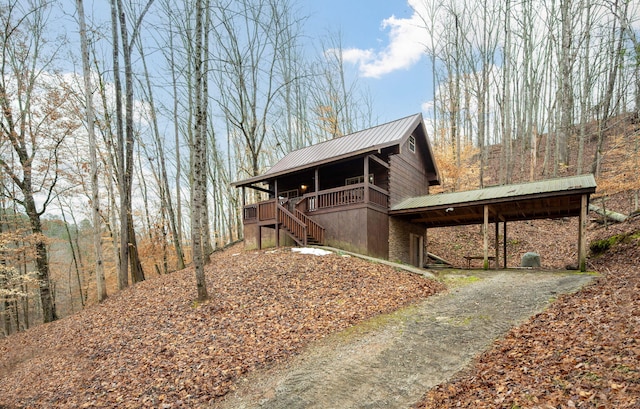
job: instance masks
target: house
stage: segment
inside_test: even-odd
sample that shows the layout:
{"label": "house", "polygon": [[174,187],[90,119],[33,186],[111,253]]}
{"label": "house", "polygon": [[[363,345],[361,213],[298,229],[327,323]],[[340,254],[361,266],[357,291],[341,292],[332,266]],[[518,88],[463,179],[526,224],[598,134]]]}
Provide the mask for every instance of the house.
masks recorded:
{"label": "house", "polygon": [[[243,199],[246,200],[246,187],[268,192],[269,200],[244,206],[243,216],[245,241],[251,246],[260,247],[264,229],[281,230],[299,244],[319,243],[377,257],[394,259],[395,255],[390,251],[389,232],[395,228],[389,220],[389,208],[407,198],[429,194],[429,186],[439,184],[438,172],[421,113],[291,152],[262,175],[233,183],[243,189]],[[416,227],[416,233],[421,236],[424,231]]]}
{"label": "house", "polygon": [[[291,152],[285,156],[264,174],[231,184],[242,189],[244,234],[247,248],[262,248],[265,240],[274,241],[268,244],[321,244],[380,258],[422,266],[426,228],[477,223],[484,224],[485,238],[484,259],[486,268],[489,259],[486,233],[489,223],[503,223],[506,244],[506,222],[515,220],[580,216],[583,222],[586,218],[586,208],[589,195],[595,191],[595,181],[591,175],[561,179],[558,183],[543,182],[516,185],[445,195],[429,195],[429,187],[440,183],[438,170],[421,114],[410,116]],[[248,203],[247,188],[267,196],[264,200]],[[581,258],[584,254],[584,241],[581,228],[579,244]],[[496,243],[496,266],[498,259],[498,243]]]}

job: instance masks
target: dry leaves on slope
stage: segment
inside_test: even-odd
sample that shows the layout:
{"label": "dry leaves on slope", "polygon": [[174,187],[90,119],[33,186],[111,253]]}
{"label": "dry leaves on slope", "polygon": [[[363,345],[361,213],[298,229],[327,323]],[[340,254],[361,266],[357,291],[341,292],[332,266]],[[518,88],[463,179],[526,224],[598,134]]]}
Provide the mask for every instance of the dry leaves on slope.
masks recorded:
{"label": "dry leaves on slope", "polygon": [[[417,407],[424,408],[458,407],[481,408],[640,408],[640,296],[640,239],[636,238],[618,246],[612,251],[593,261],[597,270],[604,274],[596,283],[575,294],[562,296],[547,310],[520,327],[513,329],[504,339],[497,341],[490,350],[478,358],[473,368],[458,378],[431,390]],[[640,219],[620,229],[640,232]]]}
{"label": "dry leaves on slope", "polygon": [[380,313],[386,313],[430,295],[443,288],[437,283],[381,265],[335,255],[321,257],[295,254],[287,249],[270,252],[240,252],[237,248],[216,255],[206,271],[211,300],[201,305],[195,304],[195,281],[192,271],[183,271],[138,284],[111,297],[101,305],[49,325],[44,325],[0,341],[0,405],[20,407],[119,407],[202,407],[231,390],[238,377],[258,367],[284,359],[298,352],[310,341],[340,330]]}

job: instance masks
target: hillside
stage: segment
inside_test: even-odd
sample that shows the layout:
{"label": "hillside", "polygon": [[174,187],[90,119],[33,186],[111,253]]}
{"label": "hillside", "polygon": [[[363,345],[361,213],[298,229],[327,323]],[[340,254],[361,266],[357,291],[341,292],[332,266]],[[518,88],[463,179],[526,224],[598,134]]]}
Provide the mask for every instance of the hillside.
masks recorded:
{"label": "hillside", "polygon": [[[610,120],[610,128],[606,131],[601,153],[601,172],[595,177],[598,185],[595,195],[590,198],[590,203],[628,215],[637,210],[640,190],[639,165],[640,124],[634,115],[624,114]],[[556,220],[538,220],[508,223],[507,239],[508,267],[519,266],[522,254],[531,251],[540,253],[543,267],[564,269],[567,265],[576,263],[578,222],[576,217]],[[538,135],[534,159],[519,143],[515,142],[509,183],[520,183],[532,180],[542,180],[556,177],[577,175],[578,143],[574,138],[569,144],[570,154],[569,163],[559,166],[555,174],[551,165],[555,147],[552,135]],[[428,230],[428,251],[440,256],[459,266],[465,265],[464,255],[475,255],[482,249],[483,241],[480,226],[463,226]],[[501,144],[488,147],[487,167],[484,172],[484,186],[500,184],[503,157]],[[452,173],[460,176],[460,190],[478,189],[479,184],[478,175],[479,157],[478,152],[464,161],[462,175],[459,170]],[[589,172],[597,147],[597,123],[588,124],[585,141],[583,172]],[[601,217],[590,212],[587,230],[587,243],[600,235],[600,229],[605,224]],[[446,177],[451,166],[441,166],[443,175],[443,186],[434,188],[433,192],[452,190],[452,181]],[[494,228],[489,228],[490,255],[494,252]],[[546,167],[544,157],[547,149],[551,156]]]}
{"label": "hillside", "polygon": [[[42,325],[0,340],[0,408],[153,407],[204,407],[236,388],[236,380],[253,370],[288,361],[310,343],[381,313],[391,312],[444,289],[440,284],[378,264],[336,255],[322,257],[294,254],[287,250],[245,252],[238,246],[216,254],[206,273],[212,301],[202,304],[195,303],[195,280],[190,269],[151,279],[118,293],[103,302],[52,324]],[[561,297],[551,307],[511,332],[478,358],[475,365],[451,381],[427,393],[419,407],[564,407],[639,407],[640,398],[640,217],[618,225],[604,225],[600,217],[589,215],[588,240],[610,246],[601,254],[590,254],[589,268],[602,274],[595,284],[575,294]],[[566,219],[510,223],[508,237],[509,266],[518,265],[522,253],[529,251],[540,252],[544,268],[562,268],[575,261],[577,250],[577,220]],[[462,267],[464,255],[477,253],[483,246],[479,225],[455,228],[433,229],[428,232],[428,249]],[[621,171],[615,165],[626,148],[608,139],[599,185],[610,186]],[[634,207],[632,191],[610,192],[605,206],[629,215]],[[495,148],[490,174],[497,175],[499,148]],[[514,181],[527,180],[520,173],[512,175]],[[573,168],[569,165],[562,173],[571,174]]]}
{"label": "hillside", "polygon": [[508,335],[494,343],[490,349],[477,358],[474,365],[456,378],[429,391],[417,408],[446,408],[450,407],[487,408],[640,408],[640,296],[640,216],[624,223],[608,229],[602,228],[592,233],[595,241],[608,243],[609,249],[602,254],[591,256],[591,266],[602,274],[596,283],[575,294],[560,297],[549,309],[531,319],[525,324],[510,331]]}
{"label": "hillside", "polygon": [[[590,212],[587,228],[587,238],[592,247],[604,249],[601,253],[589,252],[588,268],[601,274],[596,283],[575,294],[561,297],[546,311],[534,317],[493,344],[492,348],[477,358],[474,365],[454,379],[428,392],[417,408],[446,408],[450,407],[489,408],[640,408],[640,275],[640,217],[631,218],[625,223],[613,224]],[[638,172],[628,167],[630,163],[638,164],[637,147],[640,130],[634,117],[622,116],[614,120],[615,125],[606,136],[603,152],[602,171],[597,179],[598,189],[590,202],[627,215],[637,210],[638,191],[624,187],[638,188]],[[507,244],[509,266],[517,266],[523,253],[534,250],[540,254],[544,268],[560,268],[575,263],[577,252],[577,219],[562,219],[509,223]],[[463,265],[463,256],[482,249],[482,237],[478,226],[433,229],[429,234],[429,251],[443,256],[458,265]],[[531,158],[516,156],[512,178],[514,182],[527,180]],[[488,172],[489,180],[498,181],[500,147],[493,147]],[[559,176],[575,174],[577,148],[573,144],[570,164],[560,169]],[[595,157],[595,138],[589,138],[585,147],[586,157]],[[546,135],[538,140],[538,163],[541,164]],[[535,169],[536,180],[551,176],[540,166]]]}
{"label": "hillside", "polygon": [[195,302],[195,279],[190,269],[148,280],[116,294],[101,304],[56,322],[39,326],[0,340],[0,408],[78,408],[201,407],[234,388],[234,381],[248,371],[284,360],[297,353],[308,343],[382,313],[387,313],[444,289],[438,283],[382,265],[366,262],[355,257],[299,255],[286,248],[273,251],[244,252],[237,246],[216,255],[206,272],[211,300],[201,305]]}

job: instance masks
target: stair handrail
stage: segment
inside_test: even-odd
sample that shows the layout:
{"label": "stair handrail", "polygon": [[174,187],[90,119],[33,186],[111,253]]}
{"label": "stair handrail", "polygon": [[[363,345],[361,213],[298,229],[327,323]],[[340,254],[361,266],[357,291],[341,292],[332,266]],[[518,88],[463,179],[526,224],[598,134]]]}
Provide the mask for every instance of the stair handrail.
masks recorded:
{"label": "stair handrail", "polygon": [[321,225],[316,222],[299,210],[295,208],[295,213],[296,217],[304,222],[307,228],[307,231],[311,237],[319,243],[324,245],[324,233],[325,229]]}
{"label": "stair handrail", "polygon": [[299,245],[306,246],[307,244],[307,226],[305,222],[297,217],[281,204],[279,202],[277,205],[279,220],[288,231],[292,234],[294,239]]}

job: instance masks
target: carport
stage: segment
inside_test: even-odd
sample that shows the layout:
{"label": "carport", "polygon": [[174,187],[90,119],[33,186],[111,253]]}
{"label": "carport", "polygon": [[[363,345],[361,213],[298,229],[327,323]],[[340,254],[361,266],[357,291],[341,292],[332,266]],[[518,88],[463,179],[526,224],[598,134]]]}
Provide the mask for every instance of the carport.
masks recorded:
{"label": "carport", "polygon": [[389,212],[390,216],[401,218],[428,228],[482,224],[484,240],[483,250],[484,268],[489,269],[489,249],[488,232],[490,223],[495,223],[496,234],[495,253],[496,266],[498,264],[500,251],[498,241],[499,223],[503,222],[503,262],[506,269],[507,251],[507,222],[540,219],[555,219],[569,217],[579,217],[578,239],[578,264],[580,271],[586,271],[586,254],[585,231],[589,198],[596,190],[596,183],[592,174],[524,183],[490,187],[476,190],[420,196],[407,199],[392,207]]}

